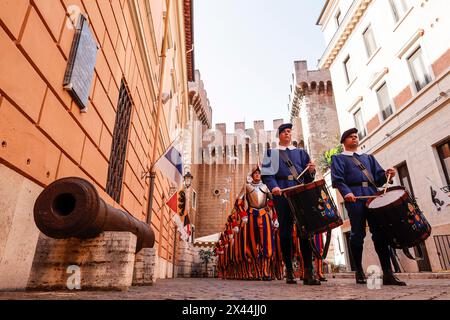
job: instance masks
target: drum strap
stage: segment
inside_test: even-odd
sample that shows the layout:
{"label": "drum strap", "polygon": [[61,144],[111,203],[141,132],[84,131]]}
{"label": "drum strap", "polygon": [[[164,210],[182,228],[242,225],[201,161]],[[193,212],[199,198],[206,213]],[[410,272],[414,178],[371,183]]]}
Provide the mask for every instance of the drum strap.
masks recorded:
{"label": "drum strap", "polygon": [[309,239],[310,244],[314,255],[317,259],[320,259],[325,260],[329,249],[329,247],[331,240],[331,229],[328,229],[327,232],[326,237],[326,241],[323,248],[323,252],[322,255],[321,255],[314,242],[314,235],[310,236]]}
{"label": "drum strap", "polygon": [[407,256],[410,260],[420,261],[424,260],[424,255],[422,250],[419,244],[416,246],[418,253],[415,258],[412,256],[409,250],[409,248],[403,248],[403,251],[406,257]]}
{"label": "drum strap", "polygon": [[279,150],[279,154],[282,159],[285,163],[296,181],[300,184],[301,184],[300,181],[296,180],[299,175],[293,163],[289,158],[289,157],[285,151],[283,150]]}
{"label": "drum strap", "polygon": [[367,169],[356,157],[352,156],[351,158],[352,160],[355,164],[363,173],[368,179],[371,184],[376,188],[378,188],[377,187],[373,178],[369,171]]}

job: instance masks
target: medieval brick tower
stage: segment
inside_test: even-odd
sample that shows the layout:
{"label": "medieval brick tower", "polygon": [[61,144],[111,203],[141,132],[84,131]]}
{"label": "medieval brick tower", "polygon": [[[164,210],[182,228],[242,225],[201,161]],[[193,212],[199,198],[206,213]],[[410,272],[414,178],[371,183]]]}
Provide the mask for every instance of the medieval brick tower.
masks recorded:
{"label": "medieval brick tower", "polygon": [[294,125],[294,129],[296,133],[293,139],[299,141],[299,147],[304,147],[308,152],[313,160],[317,163],[323,152],[336,145],[339,132],[339,127],[330,74],[328,70],[308,70],[307,61],[294,61],[293,83],[291,86],[290,101],[289,106],[291,121]]}
{"label": "medieval brick tower", "polygon": [[[206,131],[203,136],[202,163],[193,165],[193,169],[196,173],[198,199],[196,213],[195,238],[220,232],[224,230],[227,217],[230,213],[235,200],[246,182],[248,173],[262,158],[267,148],[277,147],[276,130],[265,130],[263,120],[254,121],[252,128],[245,128],[245,122],[236,122],[234,126],[234,133],[229,133],[226,129],[226,124],[222,123],[216,124],[215,130]],[[273,122],[273,127],[277,128],[284,120],[276,118]]]}

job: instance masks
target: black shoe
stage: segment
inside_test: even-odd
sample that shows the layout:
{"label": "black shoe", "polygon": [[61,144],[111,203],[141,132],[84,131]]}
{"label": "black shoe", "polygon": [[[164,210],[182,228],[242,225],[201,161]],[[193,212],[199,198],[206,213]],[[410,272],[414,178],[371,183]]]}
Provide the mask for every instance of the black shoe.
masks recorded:
{"label": "black shoe", "polygon": [[297,283],[295,279],[294,274],[292,270],[287,270],[286,273],[286,283],[289,284],[295,284]]}
{"label": "black shoe", "polygon": [[264,281],[270,281],[273,279],[269,276],[265,276],[261,279]]}
{"label": "black shoe", "polygon": [[364,271],[360,270],[358,271],[356,271],[355,275],[356,283],[359,284],[366,284],[367,282],[366,277],[364,273]]}
{"label": "black shoe", "polygon": [[406,286],[406,283],[402,281],[401,281],[391,272],[385,272],[387,273],[383,273],[383,285],[393,285],[402,286]]}
{"label": "black shoe", "polygon": [[325,277],[321,276],[318,277],[319,281],[323,282],[327,282],[327,279]]}
{"label": "black shoe", "polygon": [[321,282],[317,279],[314,278],[313,273],[311,269],[305,269],[303,283],[305,285],[321,285]]}

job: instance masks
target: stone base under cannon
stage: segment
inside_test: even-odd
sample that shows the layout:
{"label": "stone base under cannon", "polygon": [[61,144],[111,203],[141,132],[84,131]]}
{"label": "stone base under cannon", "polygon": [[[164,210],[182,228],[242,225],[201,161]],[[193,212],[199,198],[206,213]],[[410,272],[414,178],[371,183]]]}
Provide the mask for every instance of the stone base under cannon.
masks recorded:
{"label": "stone base under cannon", "polygon": [[98,237],[91,239],[79,239],[75,238],[63,239],[52,239],[40,233],[31,273],[26,289],[34,290],[127,290],[132,285],[135,261],[136,237],[132,232],[103,232]]}
{"label": "stone base under cannon", "polygon": [[136,286],[152,285],[155,280],[155,276],[154,269],[155,271],[156,249],[154,248],[143,248],[136,254],[134,267],[133,280],[132,284]]}

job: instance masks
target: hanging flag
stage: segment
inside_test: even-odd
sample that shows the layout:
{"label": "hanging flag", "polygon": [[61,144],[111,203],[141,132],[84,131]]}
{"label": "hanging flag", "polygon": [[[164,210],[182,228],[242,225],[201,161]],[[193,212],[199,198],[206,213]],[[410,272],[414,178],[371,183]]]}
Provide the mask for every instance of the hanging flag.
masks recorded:
{"label": "hanging flag", "polygon": [[184,190],[180,190],[178,193],[177,202],[177,211],[176,211],[180,217],[180,218],[182,221],[187,214],[186,205],[186,197],[185,192]]}
{"label": "hanging flag", "polygon": [[165,204],[173,211],[172,220],[177,228],[177,230],[180,234],[181,239],[185,240],[186,242],[190,234],[190,222],[187,214],[187,210],[185,208],[185,194],[183,190],[181,190],[174,193]]}
{"label": "hanging flag", "polygon": [[178,192],[174,192],[173,194],[166,203],[169,208],[175,213],[177,213],[178,199]]}
{"label": "hanging flag", "polygon": [[188,235],[189,237],[191,234],[191,229],[189,216],[190,215],[186,214],[184,220],[184,229]]}
{"label": "hanging flag", "polygon": [[155,164],[155,168],[158,168],[164,176],[166,176],[170,180],[177,186],[180,187],[183,179],[183,175],[182,156],[178,146],[172,144],[166,151],[158,160]]}
{"label": "hanging flag", "polygon": [[447,194],[440,189],[430,178],[426,177],[429,180],[430,184],[431,199],[436,208],[438,212],[441,212],[446,206],[450,205],[450,195]]}

